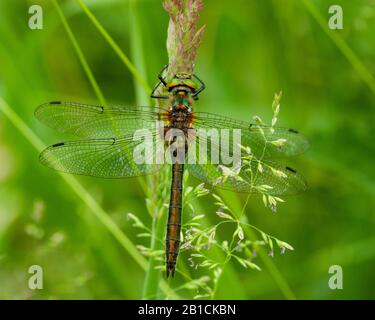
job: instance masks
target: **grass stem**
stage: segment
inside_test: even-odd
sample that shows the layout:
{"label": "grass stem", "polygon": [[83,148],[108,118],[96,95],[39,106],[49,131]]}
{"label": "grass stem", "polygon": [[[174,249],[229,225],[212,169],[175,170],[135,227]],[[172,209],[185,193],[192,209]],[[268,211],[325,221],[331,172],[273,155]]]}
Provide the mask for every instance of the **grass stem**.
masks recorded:
{"label": "grass stem", "polygon": [[75,0],[79,5],[83,11],[91,21],[100,33],[119,57],[129,70],[137,81],[138,81],[147,92],[151,92],[151,89],[146,82],[140,75],[135,67],[113,39],[91,11],[86,5],[83,0]]}

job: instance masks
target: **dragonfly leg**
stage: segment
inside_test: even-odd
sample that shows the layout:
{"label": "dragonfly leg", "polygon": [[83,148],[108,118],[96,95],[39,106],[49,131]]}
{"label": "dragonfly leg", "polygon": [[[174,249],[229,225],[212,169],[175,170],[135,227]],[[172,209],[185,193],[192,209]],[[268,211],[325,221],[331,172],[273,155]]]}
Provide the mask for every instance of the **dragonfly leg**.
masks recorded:
{"label": "dragonfly leg", "polygon": [[150,96],[151,98],[162,99],[167,99],[170,97],[168,96],[164,96],[157,94],[157,91],[159,88],[163,83],[161,81],[157,83],[154,88]]}
{"label": "dragonfly leg", "polygon": [[194,74],[193,73],[193,77],[199,82],[201,86],[192,96],[195,100],[198,100],[198,96],[206,87],[205,83],[197,76]]}
{"label": "dragonfly leg", "polygon": [[163,85],[166,86],[167,86],[167,84],[164,78],[163,79],[163,74],[166,69],[167,71],[167,69],[169,65],[170,64],[166,64],[159,73],[158,76],[158,78]]}
{"label": "dragonfly leg", "polygon": [[157,91],[162,84],[165,86],[167,86],[167,84],[163,76],[164,71],[168,68],[169,64],[166,64],[158,74],[158,79],[161,81],[157,83],[153,90],[151,94],[151,98],[162,99],[167,99],[170,97],[168,96],[163,96],[156,94]]}

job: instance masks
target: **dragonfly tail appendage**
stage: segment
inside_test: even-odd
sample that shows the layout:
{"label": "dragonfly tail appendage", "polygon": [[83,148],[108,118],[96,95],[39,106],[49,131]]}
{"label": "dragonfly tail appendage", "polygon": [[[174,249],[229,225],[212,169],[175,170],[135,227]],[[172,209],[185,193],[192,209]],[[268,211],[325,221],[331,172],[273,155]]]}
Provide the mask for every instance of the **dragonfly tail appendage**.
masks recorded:
{"label": "dragonfly tail appendage", "polygon": [[170,274],[173,278],[175,270],[177,258],[178,256],[180,244],[181,217],[182,207],[182,191],[184,164],[175,163],[172,167],[172,183],[170,200],[168,220],[167,228],[166,245],[166,277],[168,278]]}

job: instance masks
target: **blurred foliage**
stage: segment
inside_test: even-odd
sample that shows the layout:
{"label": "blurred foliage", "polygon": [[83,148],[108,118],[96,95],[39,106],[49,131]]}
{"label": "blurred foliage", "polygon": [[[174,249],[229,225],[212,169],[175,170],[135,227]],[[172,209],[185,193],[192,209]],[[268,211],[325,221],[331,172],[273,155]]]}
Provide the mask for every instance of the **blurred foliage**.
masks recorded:
{"label": "blurred foliage", "polygon": [[[221,1],[206,0],[200,21],[206,29],[197,57],[196,73],[206,82],[208,88],[197,103],[196,109],[250,120],[254,114],[270,120],[273,94],[283,90],[283,99],[278,125],[300,129],[310,139],[311,148],[307,154],[289,161],[308,179],[310,190],[279,205],[277,215],[264,207],[260,197],[251,197],[245,213],[251,223],[293,245],[295,251],[272,257],[262,254],[255,260],[263,271],[247,270],[235,263],[228,264],[219,283],[215,298],[232,299],[292,298],[305,299],[342,299],[375,298],[375,276],[373,271],[375,262],[375,190],[374,177],[375,93],[371,88],[375,71],[375,56],[373,34],[375,27],[375,0],[338,0],[344,11],[344,30],[329,31],[345,41],[362,69],[348,60],[343,49],[328,36],[309,9],[309,2],[324,20],[328,21],[330,0],[249,1],[245,0]],[[69,299],[110,298],[135,299],[141,298],[145,272],[97,219],[86,205],[56,173],[39,165],[38,152],[4,114],[0,112],[0,299]],[[51,1],[1,0],[0,5],[0,94],[27,125],[48,145],[71,137],[63,137],[37,122],[33,116],[34,109],[43,102],[54,100],[69,100],[87,103],[99,103]],[[122,50],[135,62],[141,55],[144,60],[141,72],[147,75],[146,81],[151,86],[155,84],[157,72],[168,61],[165,46],[168,17],[158,0],[123,0],[91,1],[85,2]],[[59,2],[88,63],[108,103],[132,105],[140,101],[132,75],[74,0]],[[127,218],[129,211],[150,226],[151,218],[146,209],[145,196],[137,180],[105,180],[78,176],[79,181],[134,244],[149,245],[149,239],[136,237],[138,232]],[[44,10],[44,29],[31,31],[28,27],[28,7],[33,4],[41,4]],[[34,264],[42,265],[44,272],[44,290],[28,290],[28,268]],[[342,265],[344,272],[344,289],[335,291],[328,288],[328,268],[332,265]],[[197,203],[197,210],[205,215],[205,225],[218,223],[214,202],[207,197]],[[188,254],[182,253],[179,259],[179,267],[196,279],[203,271],[189,268]],[[245,201],[244,196],[226,192],[222,194],[230,204],[241,208]],[[227,240],[233,230],[222,229],[216,238]],[[173,286],[181,285],[185,280],[177,274]],[[138,19],[137,29],[131,26],[135,11]]]}

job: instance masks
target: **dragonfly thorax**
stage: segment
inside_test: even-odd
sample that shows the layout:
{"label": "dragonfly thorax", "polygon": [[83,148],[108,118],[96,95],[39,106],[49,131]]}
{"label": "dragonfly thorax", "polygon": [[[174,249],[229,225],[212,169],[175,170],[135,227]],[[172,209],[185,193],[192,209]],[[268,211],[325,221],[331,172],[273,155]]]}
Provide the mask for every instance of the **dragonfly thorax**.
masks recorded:
{"label": "dragonfly thorax", "polygon": [[192,92],[187,88],[184,86],[178,86],[180,87],[176,87],[171,96],[171,110],[182,110],[186,109],[186,111],[191,112],[192,112],[192,110],[193,100],[191,96]]}
{"label": "dragonfly thorax", "polygon": [[184,108],[189,109],[190,112],[192,108],[192,100],[188,95],[184,94],[179,94],[172,97],[171,102],[172,109],[175,108],[180,108],[178,109]]}
{"label": "dragonfly thorax", "polygon": [[189,93],[184,90],[178,90],[171,98],[170,103],[170,107],[168,113],[168,128],[175,128],[184,130],[191,127],[193,111],[192,108],[193,99],[191,97]]}
{"label": "dragonfly thorax", "polygon": [[169,112],[169,127],[183,130],[191,127],[192,119],[192,112],[191,107],[192,106],[181,103],[173,105]]}

